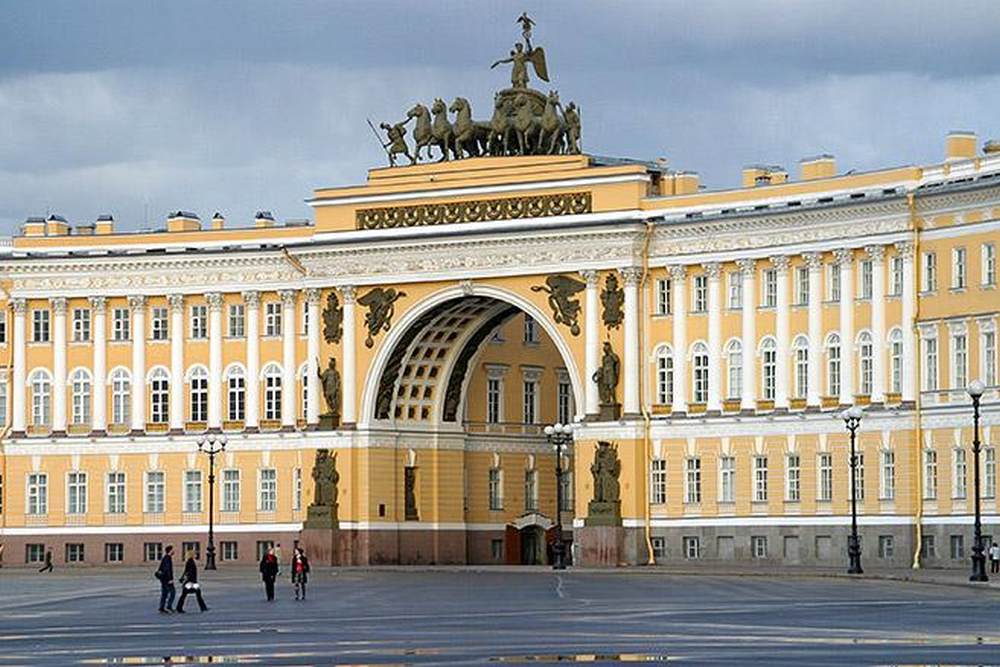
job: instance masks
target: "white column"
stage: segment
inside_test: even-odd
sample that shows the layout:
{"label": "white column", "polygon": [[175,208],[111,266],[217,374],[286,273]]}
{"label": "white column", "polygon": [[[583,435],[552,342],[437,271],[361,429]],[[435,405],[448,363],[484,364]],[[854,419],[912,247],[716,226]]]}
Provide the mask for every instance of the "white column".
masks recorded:
{"label": "white column", "polygon": [[809,340],[808,357],[808,379],[807,408],[821,408],[822,387],[821,386],[823,350],[821,274],[823,265],[821,252],[810,252],[803,255],[808,267],[809,290],[808,299],[808,336]]}
{"label": "white column", "polygon": [[600,353],[599,324],[599,297],[598,292],[599,276],[597,271],[588,270],[580,272],[586,282],[585,305],[585,415],[595,415],[599,413],[600,398],[597,384],[593,379],[598,370]]}
{"label": "white column", "polygon": [[356,297],[355,288],[351,286],[345,286],[340,288],[343,303],[342,342],[342,410],[341,421],[343,425],[352,426],[357,422],[356,408],[356,368],[355,301]]}
{"label": "white column", "polygon": [[756,411],[756,351],[757,347],[756,338],[756,286],[756,259],[743,259],[736,261],[742,276],[742,382],[741,411]]}
{"label": "white column", "polygon": [[13,334],[11,343],[13,347],[12,392],[12,405],[11,410],[12,436],[17,437],[24,435],[26,428],[26,322],[27,302],[22,298],[15,298],[12,302],[14,311]]}
{"label": "white column", "polygon": [[280,290],[279,294],[283,307],[282,323],[283,349],[282,365],[283,369],[282,384],[282,417],[281,422],[282,430],[288,431],[294,430],[296,422],[296,383],[295,350],[296,325],[295,318],[296,290]]}
{"label": "white column", "polygon": [[675,265],[670,267],[672,283],[672,297],[673,301],[672,314],[673,330],[672,334],[673,356],[674,361],[672,414],[682,416],[687,413],[688,404],[687,381],[687,349],[686,330],[687,316],[686,266]]}
{"label": "white column", "polygon": [[849,249],[837,249],[835,255],[840,274],[840,324],[841,350],[841,388],[839,400],[841,405],[853,405],[854,399],[854,379],[856,372],[854,361],[854,308],[853,251]]}
{"label": "white column", "polygon": [[106,297],[98,296],[89,298],[93,314],[93,350],[92,373],[93,377],[92,392],[92,432],[99,434],[105,433],[107,428],[107,411],[106,406],[107,400],[106,339]]}
{"label": "white column", "polygon": [[916,402],[917,394],[915,320],[916,313],[914,245],[909,241],[896,243],[896,249],[903,260],[903,273],[901,325],[903,336],[902,394],[901,400],[906,403]]}
{"label": "white column", "polygon": [[711,262],[704,266],[708,279],[708,355],[709,367],[707,411],[711,413],[721,413],[722,409],[721,356],[722,352],[722,310],[720,280],[721,276],[721,265],[717,262]]}
{"label": "white column", "polygon": [[53,322],[53,382],[52,389],[54,396],[52,422],[52,436],[65,435],[67,420],[66,400],[67,396],[67,370],[66,366],[67,342],[66,335],[67,331],[66,322],[67,300],[63,296],[50,299],[54,313]]}
{"label": "white column", "polygon": [[319,422],[320,392],[318,373],[319,369],[320,341],[319,337],[320,325],[320,310],[321,290],[313,288],[305,290],[308,311],[307,352],[307,411],[306,416],[307,428],[316,428]]}
{"label": "white column", "polygon": [[184,296],[180,294],[171,294],[167,296],[170,309],[171,317],[169,332],[170,337],[171,362],[169,404],[169,415],[170,431],[176,433],[184,432],[185,415],[184,396],[184,355],[185,337],[184,314]]}
{"label": "white column", "polygon": [[639,285],[642,275],[642,269],[638,267],[628,267],[621,270],[624,281],[624,375],[625,382],[623,411],[626,416],[640,415],[639,397],[639,385],[640,381],[639,364],[639,323],[638,300]]}
{"label": "white column", "polygon": [[245,315],[246,357],[245,363],[247,372],[246,385],[245,431],[255,432],[259,430],[260,400],[259,395],[260,381],[259,358],[259,321],[260,295],[258,291],[247,291],[242,293],[246,307]]}
{"label": "white column", "polygon": [[884,246],[878,245],[867,246],[866,251],[872,264],[871,324],[873,349],[872,365],[873,381],[870,402],[874,404],[885,404],[886,379],[885,318],[885,283]]}
{"label": "white column", "polygon": [[128,298],[128,302],[132,316],[131,330],[132,336],[132,385],[131,428],[132,432],[138,434],[144,432],[146,425],[146,380],[145,357],[145,316],[146,296],[133,296]]}
{"label": "white column", "polygon": [[210,293],[206,295],[209,309],[209,371],[208,394],[208,429],[213,430],[221,430],[222,426],[223,402],[222,390],[223,360],[222,346],[223,336],[222,311],[224,302],[222,293]]}
{"label": "white column", "polygon": [[776,302],[776,376],[774,409],[780,411],[790,408],[788,385],[789,387],[790,322],[789,271],[789,258],[785,256],[776,256],[771,258],[772,265],[775,266],[777,295]]}

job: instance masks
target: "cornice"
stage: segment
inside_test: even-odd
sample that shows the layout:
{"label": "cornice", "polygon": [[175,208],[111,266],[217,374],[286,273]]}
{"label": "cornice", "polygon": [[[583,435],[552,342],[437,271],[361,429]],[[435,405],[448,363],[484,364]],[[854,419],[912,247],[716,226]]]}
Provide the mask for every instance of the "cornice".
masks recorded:
{"label": "cornice", "polygon": [[995,206],[1000,205],[1000,182],[993,181],[986,185],[979,182],[969,184],[964,188],[957,185],[950,189],[947,183],[939,189],[924,189],[916,191],[915,203],[916,211],[923,216],[946,213],[954,210],[989,205]]}

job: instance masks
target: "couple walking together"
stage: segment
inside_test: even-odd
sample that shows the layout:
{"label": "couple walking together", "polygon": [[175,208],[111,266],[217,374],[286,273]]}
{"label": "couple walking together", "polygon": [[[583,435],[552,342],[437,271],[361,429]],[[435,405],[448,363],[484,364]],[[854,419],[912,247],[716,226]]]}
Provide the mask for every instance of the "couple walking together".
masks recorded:
{"label": "couple walking together", "polygon": [[193,550],[188,550],[185,556],[186,560],[183,573],[179,581],[182,587],[182,591],[175,610],[173,606],[176,590],[174,582],[173,563],[172,557],[173,549],[172,545],[167,545],[164,555],[154,576],[160,581],[161,589],[159,608],[159,613],[184,613],[184,604],[189,594],[194,594],[202,612],[209,610],[203,598],[198,578],[197,566]]}

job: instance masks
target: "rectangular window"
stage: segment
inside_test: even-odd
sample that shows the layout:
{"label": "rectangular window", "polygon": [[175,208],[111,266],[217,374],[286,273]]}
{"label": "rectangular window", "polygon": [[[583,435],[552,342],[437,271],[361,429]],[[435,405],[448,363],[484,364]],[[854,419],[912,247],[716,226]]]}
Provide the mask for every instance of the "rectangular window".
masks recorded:
{"label": "rectangular window", "polygon": [[699,559],[701,555],[700,542],[700,538],[697,536],[686,536],[683,538],[684,552],[685,558],[689,560]]}
{"label": "rectangular window", "polygon": [[987,447],[982,450],[984,459],[983,494],[983,498],[994,498],[996,495],[996,450],[992,447]]}
{"label": "rectangular window", "polygon": [[165,509],[165,473],[160,471],[151,471],[146,473],[146,479],[145,502],[144,511],[148,513],[162,513]]}
{"label": "rectangular window", "polygon": [[277,477],[275,469],[261,469],[259,476],[258,510],[262,512],[272,512],[276,510],[277,487]]}
{"label": "rectangular window", "polygon": [[106,511],[110,514],[124,514],[126,511],[126,480],[124,472],[113,471],[107,474],[106,483]]}
{"label": "rectangular window", "polygon": [[953,249],[952,254],[952,289],[964,289],[967,285],[967,253],[965,247],[958,247]]}
{"label": "rectangular window", "polygon": [[184,511],[188,513],[200,513],[202,510],[202,472],[199,470],[186,470],[184,480]]}
{"label": "rectangular window", "polygon": [[500,423],[502,420],[502,383],[500,379],[490,377],[487,381],[487,423]]}
{"label": "rectangular window", "polygon": [[827,502],[832,501],[833,481],[833,471],[832,454],[828,453],[821,453],[818,458],[818,489],[817,500]]}
{"label": "rectangular window", "polygon": [[280,302],[270,302],[265,304],[265,336],[272,337],[282,336],[282,306]]}
{"label": "rectangular window", "polygon": [[666,503],[667,480],[666,473],[666,461],[663,459],[653,459],[651,462],[651,503],[661,505]]}
{"label": "rectangular window", "polygon": [[708,298],[708,276],[704,274],[694,276],[692,299],[692,312],[704,312],[707,310]]}
{"label": "rectangular window", "polygon": [[731,309],[738,309],[742,308],[743,276],[741,271],[728,272],[728,307]]}
{"label": "rectangular window", "polygon": [[194,558],[199,561],[201,558],[200,542],[196,541],[186,541],[182,543],[181,552],[182,556],[187,554],[189,551],[194,553]]}
{"label": "rectangular window", "polygon": [[903,292],[903,258],[899,256],[895,256],[891,258],[890,267],[890,295],[895,296],[901,296]]}
{"label": "rectangular window", "polygon": [[879,537],[878,558],[885,560],[892,560],[894,553],[894,538],[890,535],[881,535]]}
{"label": "rectangular window", "polygon": [[730,456],[726,456],[719,459],[720,467],[720,502],[731,503],[735,501],[735,458]]}
{"label": "rectangular window", "polygon": [[32,310],[32,342],[39,343],[46,343],[50,341],[50,312],[47,310]]}
{"label": "rectangular window", "polygon": [[767,456],[758,456],[753,457],[754,471],[754,502],[765,502],[768,500],[767,473]]}
{"label": "rectangular window", "polygon": [[222,561],[234,561],[238,560],[238,542],[234,541],[220,541],[220,557]]}
{"label": "rectangular window", "polygon": [[950,555],[953,560],[960,560],[964,559],[964,535],[950,535]]}
{"label": "rectangular window", "polygon": [[225,469],[222,475],[222,490],[221,511],[226,512],[238,512],[240,509],[240,471],[236,469]]}
{"label": "rectangular window", "polygon": [[73,310],[73,342],[86,342],[90,340],[91,336],[91,311],[88,309],[78,308]]}
{"label": "rectangular window", "polygon": [[301,510],[302,506],[302,490],[303,486],[302,469],[296,467],[293,471],[293,491],[292,508],[295,512]]}
{"label": "rectangular window", "polygon": [[934,535],[923,535],[921,541],[921,557],[927,559],[933,559],[937,557],[936,550],[936,540]]}
{"label": "rectangular window", "polygon": [[241,338],[245,336],[245,306],[242,304],[230,304],[228,310],[228,337]]}
{"label": "rectangular window", "polygon": [[856,490],[856,496],[858,501],[864,500],[865,494],[865,479],[864,456],[862,453],[857,453],[857,464],[854,475]]}
{"label": "rectangular window", "polygon": [[256,543],[256,560],[260,561],[268,551],[270,549],[274,547],[274,543],[273,540],[258,540]]}
{"label": "rectangular window", "polygon": [[924,499],[929,500],[933,500],[937,498],[938,477],[937,472],[937,451],[928,449],[924,451],[923,458],[923,489]]}
{"label": "rectangular window", "polygon": [[124,561],[124,547],[123,543],[105,543],[104,547],[105,555],[105,562],[112,563],[119,563]]}
{"label": "rectangular window", "polygon": [[955,449],[953,452],[953,498],[958,499],[963,499],[967,497],[966,487],[967,473],[966,453],[964,449]]}
{"label": "rectangular window", "polygon": [[921,291],[926,292],[931,292],[935,291],[937,287],[936,256],[935,252],[923,252],[922,258]]}
{"label": "rectangular window", "polygon": [[666,537],[658,536],[651,537],[651,542],[654,558],[665,558],[667,551]]}
{"label": "rectangular window", "polygon": [[686,470],[685,479],[685,502],[691,504],[696,504],[701,502],[701,462],[700,458],[687,458],[685,466]]}
{"label": "rectangular window", "polygon": [[168,309],[165,307],[154,307],[151,311],[152,315],[151,324],[151,339],[155,341],[163,341],[168,339],[169,331]]}
{"label": "rectangular window", "polygon": [[801,476],[800,457],[797,455],[788,455],[786,461],[786,501],[791,502],[797,502],[800,500]]}
{"label": "rectangular window", "polygon": [[491,468],[489,471],[488,483],[489,501],[489,509],[492,511],[499,511],[503,509],[502,472],[499,468]]}
{"label": "rectangular window", "polygon": [[861,278],[860,283],[860,299],[871,299],[873,290],[873,264],[871,260],[862,260],[859,265],[859,269]]}
{"label": "rectangular window", "polygon": [[309,332],[309,311],[310,307],[307,299],[302,305],[302,328],[301,335],[307,336]]}
{"label": "rectangular window", "polygon": [[524,480],[525,512],[534,512],[538,510],[538,478],[536,470],[526,470]]}
{"label": "rectangular window", "polygon": [[196,305],[191,307],[190,314],[190,338],[195,339],[206,339],[208,336],[208,317],[206,305]]}
{"label": "rectangular window", "polygon": [[981,280],[983,286],[993,286],[997,284],[996,270],[997,260],[996,251],[996,247],[994,243],[987,243],[982,245],[982,272]]}
{"label": "rectangular window", "polygon": [[996,335],[995,331],[983,332],[981,339],[982,347],[981,359],[982,371],[981,376],[985,385],[989,387],[997,385],[997,356]]}
{"label": "rectangular window", "polygon": [[65,563],[77,563],[84,562],[85,558],[85,551],[84,544],[80,543],[67,543],[65,546]]}
{"label": "rectangular window", "polygon": [[795,302],[799,305],[808,305],[810,296],[809,289],[809,271],[808,267],[799,267],[795,269]]}
{"label": "rectangular window", "polygon": [[523,342],[529,344],[537,344],[539,341],[539,335],[536,321],[530,315],[524,315],[523,326]]}
{"label": "rectangular window", "polygon": [[841,297],[841,278],[840,269],[838,264],[828,264],[829,301],[839,301]]}
{"label": "rectangular window", "polygon": [[27,492],[26,513],[29,515],[43,515],[47,514],[47,474],[43,473],[29,473],[27,476]]}
{"label": "rectangular window", "polygon": [[161,560],[163,555],[163,548],[161,542],[148,542],[144,544],[143,555],[146,562],[155,562]]}
{"label": "rectangular window", "polygon": [[34,543],[25,545],[25,559],[26,563],[38,563],[43,562],[45,550],[44,544],[37,544]]}
{"label": "rectangular window", "polygon": [[69,472],[67,478],[67,514],[85,514],[87,511],[87,475],[83,472]]}
{"label": "rectangular window", "polygon": [[573,474],[572,470],[563,470],[560,480],[561,492],[561,503],[560,507],[562,511],[572,511],[574,507]]}
{"label": "rectangular window", "polygon": [[7,327],[6,312],[0,312],[0,344],[4,344],[7,343]]}
{"label": "rectangular window", "polygon": [[537,381],[523,381],[523,421],[527,424],[534,424],[537,420]]}
{"label": "rectangular window", "polygon": [[766,559],[768,556],[768,551],[767,536],[751,536],[751,547],[752,557],[755,559]]}
{"label": "rectangular window", "polygon": [[967,336],[963,334],[952,335],[952,380],[951,387],[955,389],[964,389],[968,383],[968,353]]}
{"label": "rectangular window", "polygon": [[672,303],[672,284],[671,279],[658,279],[656,282],[656,314],[661,315],[670,315]]}
{"label": "rectangular window", "polygon": [[931,391],[937,390],[938,386],[938,347],[936,338],[928,338],[923,340],[924,354],[924,390]]}
{"label": "rectangular window", "polygon": [[777,271],[774,269],[765,269],[762,273],[762,306],[770,308],[776,307],[777,301]]}
{"label": "rectangular window", "polygon": [[128,341],[130,338],[130,312],[128,308],[115,308],[112,312],[112,341]]}
{"label": "rectangular window", "polygon": [[895,459],[894,452],[890,450],[884,450],[881,454],[880,487],[881,492],[880,497],[884,500],[890,500],[894,499],[895,493]]}
{"label": "rectangular window", "polygon": [[567,424],[571,422],[573,418],[573,400],[570,382],[560,380],[557,386],[557,421],[563,424]]}

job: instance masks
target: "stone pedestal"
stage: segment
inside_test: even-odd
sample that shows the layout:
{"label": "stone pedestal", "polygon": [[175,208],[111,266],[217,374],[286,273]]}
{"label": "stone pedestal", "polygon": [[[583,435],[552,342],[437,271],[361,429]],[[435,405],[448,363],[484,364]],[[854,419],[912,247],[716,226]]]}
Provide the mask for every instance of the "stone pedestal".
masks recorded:
{"label": "stone pedestal", "polygon": [[330,566],[339,565],[339,522],[337,518],[337,506],[322,506],[310,505],[307,510],[307,517],[300,535],[299,543],[312,563]]}
{"label": "stone pedestal", "polygon": [[318,430],[337,430],[341,425],[339,415],[329,414],[323,414],[319,418]]}
{"label": "stone pedestal", "polygon": [[574,530],[574,541],[577,546],[577,555],[578,561],[574,564],[586,567],[617,567],[625,562],[625,529],[621,526],[585,526]]}
{"label": "stone pedestal", "polygon": [[613,404],[601,404],[599,407],[598,420],[603,422],[606,421],[618,421],[621,417],[621,405],[617,402]]}

